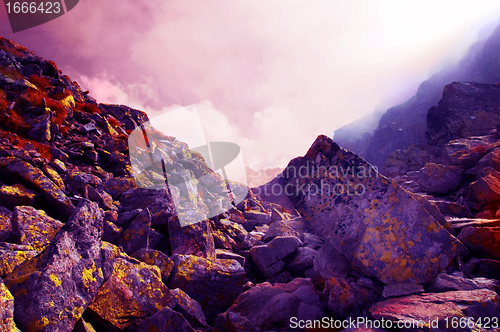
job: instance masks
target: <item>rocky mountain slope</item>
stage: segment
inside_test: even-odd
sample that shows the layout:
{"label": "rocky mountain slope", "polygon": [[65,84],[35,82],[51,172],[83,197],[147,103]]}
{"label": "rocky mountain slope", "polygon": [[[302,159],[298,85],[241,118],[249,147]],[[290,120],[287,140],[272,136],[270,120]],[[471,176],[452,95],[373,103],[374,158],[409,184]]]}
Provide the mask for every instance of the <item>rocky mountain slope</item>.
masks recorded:
{"label": "rocky mountain slope", "polygon": [[[496,132],[480,138],[462,138],[442,146],[447,156],[428,164],[418,173],[405,173],[394,180],[380,175],[364,159],[342,148],[325,136],[319,136],[305,155],[292,160],[284,171],[270,183],[254,189],[236,206],[233,199],[247,189],[225,181],[205,165],[202,155],[189,150],[187,145],[149,127],[146,113],[123,106],[99,104],[60,71],[53,62],[41,59],[23,47],[5,39],[0,39],[0,331],[314,331],[319,327],[352,332],[343,322],[358,319],[391,322],[382,328],[394,330],[398,321],[416,319],[423,325],[411,328],[400,326],[399,330],[428,331],[457,330],[453,324],[468,323],[460,331],[496,331],[500,312],[499,283],[500,257],[497,243],[500,169],[497,157],[500,141]],[[137,127],[147,134],[142,143],[135,135]],[[173,178],[175,185],[165,186],[165,171]],[[202,222],[182,224],[189,217]]]}
{"label": "rocky mountain slope", "polygon": [[[489,38],[479,41],[471,46],[468,52],[459,63],[434,75],[420,85],[416,94],[406,102],[388,109],[381,117],[370,116],[368,126],[372,127],[376,120],[378,124],[374,130],[360,130],[358,126],[350,130],[351,124],[334,132],[334,139],[338,144],[357,153],[374,165],[382,168],[388,156],[395,150],[404,149],[413,144],[427,144],[425,133],[427,129],[426,116],[430,108],[436,105],[442,96],[444,86],[455,81],[472,81],[482,83],[495,83],[500,82],[500,66],[499,62],[500,44],[500,27],[498,27]],[[489,129],[495,128],[490,126]]]}

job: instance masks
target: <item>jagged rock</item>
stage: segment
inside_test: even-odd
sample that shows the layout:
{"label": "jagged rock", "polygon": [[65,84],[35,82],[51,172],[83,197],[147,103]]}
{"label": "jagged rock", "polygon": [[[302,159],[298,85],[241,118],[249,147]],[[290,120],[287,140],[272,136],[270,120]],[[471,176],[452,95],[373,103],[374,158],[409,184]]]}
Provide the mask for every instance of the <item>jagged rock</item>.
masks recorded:
{"label": "jagged rock", "polygon": [[54,239],[44,252],[36,257],[23,263],[5,277],[4,282],[14,296],[15,300],[15,320],[22,331],[54,330],[65,331],[72,331],[75,324],[97,293],[104,280],[102,269],[102,264],[100,240],[102,233],[102,212],[95,203],[82,202],[76,209],[67,222],[59,231]]}
{"label": "jagged rock", "polygon": [[74,170],[76,171],[69,171],[66,175],[66,182],[67,186],[77,193],[81,191],[85,186],[89,184],[96,185],[100,183],[101,181],[97,176],[80,171]]}
{"label": "jagged rock", "polygon": [[12,225],[11,221],[12,213],[11,211],[4,207],[0,206],[0,242],[6,241],[10,240],[12,231]]}
{"label": "jagged rock", "polygon": [[46,109],[44,113],[31,121],[32,128],[29,133],[30,137],[36,140],[43,141],[47,142],[51,140],[51,121],[52,113],[50,109]]}
{"label": "jagged rock", "polygon": [[103,224],[103,241],[114,243],[122,233],[123,229],[112,222],[113,221],[106,220],[106,215]]}
{"label": "jagged rock", "polygon": [[268,230],[265,235],[262,239],[262,241],[267,242],[271,241],[273,239],[278,236],[291,236],[296,237],[300,239],[300,234],[296,231],[293,230],[286,221],[279,220],[274,222],[270,225]]}
{"label": "jagged rock", "polygon": [[156,250],[143,248],[134,253],[132,256],[133,257],[147,264],[152,265],[159,267],[163,282],[166,283],[171,272],[173,268],[174,263],[167,255],[162,252]]}
{"label": "jagged rock", "polygon": [[[120,208],[120,212],[127,212],[136,209],[149,209],[151,216],[151,226],[166,225],[170,218],[175,215],[176,211],[172,200],[170,199],[165,190],[137,188],[133,189],[130,189],[122,193],[119,200],[121,204]],[[112,195],[114,194],[104,188],[108,192]]]}
{"label": "jagged rock", "polygon": [[[383,319],[390,320],[394,322],[400,320],[422,320],[424,331],[432,331],[438,326],[433,326],[432,323],[437,318],[440,328],[447,330],[451,328],[451,319],[454,317],[473,317],[475,322],[479,317],[496,317],[500,314],[499,301],[498,295],[493,291],[486,289],[478,289],[480,290],[458,291],[453,291],[441,293],[426,293],[419,295],[413,295],[397,298],[393,298],[374,304],[369,310],[373,318],[379,320]],[[445,318],[448,318],[448,326],[445,325]],[[460,329],[464,331],[472,331],[472,329]],[[418,330],[415,326],[413,330]],[[421,326],[419,330],[423,330]]]}
{"label": "jagged rock", "polygon": [[26,246],[26,250],[8,250],[0,249],[0,277],[4,277],[12,272],[16,267],[38,255],[41,252],[33,250],[31,247]]}
{"label": "jagged rock", "polygon": [[142,332],[148,332],[152,331],[159,332],[195,332],[195,331],[181,314],[167,307],[164,308],[142,322],[138,324],[133,327],[133,331]]}
{"label": "jagged rock", "polygon": [[298,246],[303,243],[298,238],[290,236],[280,236],[275,238],[270,242],[264,245],[253,246],[250,252],[253,260],[264,275],[268,278],[279,273],[285,264],[282,259],[289,254],[295,251]]}
{"label": "jagged rock", "polygon": [[156,266],[146,264],[128,256],[112,245],[106,244],[106,251],[110,252],[107,256],[107,269],[103,275],[110,274],[108,279],[104,282],[88,307],[89,314],[95,319],[108,328],[115,329],[123,329],[139,322],[145,318],[154,314],[165,307],[174,307],[175,299],[163,282],[160,269]]}
{"label": "jagged rock", "polygon": [[113,178],[101,183],[97,185],[97,189],[102,190],[110,194],[114,200],[119,200],[122,194],[128,190],[136,188],[136,186],[133,178],[116,177],[118,178]]}
{"label": "jagged rock", "polygon": [[385,285],[384,288],[382,295],[385,299],[395,297],[420,293],[424,293],[424,289],[422,285],[411,283],[397,283],[399,284],[395,284]]}
{"label": "jagged rock", "polygon": [[[65,186],[64,182],[62,178],[56,170],[49,166],[45,164],[41,167],[41,168],[45,175],[53,182],[63,191],[65,190]],[[23,204],[26,205],[28,204]]]}
{"label": "jagged rock", "polygon": [[182,314],[185,319],[189,322],[191,326],[196,327],[207,327],[205,316],[202,309],[201,305],[196,301],[188,296],[185,292],[178,288],[170,290],[172,294],[175,298],[177,303],[172,309]]}
{"label": "jagged rock", "polygon": [[500,100],[499,93],[500,87],[492,84],[484,84],[473,82],[453,82],[452,84],[446,85],[443,91],[443,97],[439,102],[437,106],[430,109],[427,115],[427,129],[426,136],[431,144],[445,143],[453,139],[475,136],[486,135],[491,129],[495,128],[495,124],[500,122],[499,110]]}
{"label": "jagged rock", "polygon": [[149,233],[151,221],[149,210],[145,209],[139,214],[135,218],[127,229],[123,232],[118,240],[118,244],[122,246],[125,252],[130,255],[139,250],[148,247]]}
{"label": "jagged rock", "polygon": [[47,202],[52,209],[65,220],[73,213],[74,207],[68,197],[49,179],[40,170],[25,162],[14,157],[4,157],[0,159],[0,169],[3,169],[14,176],[20,178],[29,187],[31,187],[38,191],[40,191]]}
{"label": "jagged rock", "polygon": [[215,247],[212,228],[209,221],[202,221],[191,225],[181,226],[178,219],[170,218],[168,224],[168,233],[173,254],[178,254],[193,255],[205,258],[212,261],[216,258]]}
{"label": "jagged rock", "polygon": [[216,224],[217,229],[221,230],[235,240],[240,241],[244,241],[244,240],[248,233],[244,227],[240,224],[227,219],[220,219]]}
{"label": "jagged rock", "polygon": [[[471,183],[469,187],[469,199],[478,202],[482,206],[495,201],[500,200],[500,179],[493,174],[488,174]],[[500,172],[495,171],[493,172],[499,173],[500,176]]]}
{"label": "jagged rock", "polygon": [[[319,136],[305,156],[291,161],[284,172],[285,187],[297,209],[318,235],[330,242],[333,246],[345,259],[354,270],[366,275],[376,277],[386,284],[409,282],[429,282],[440,272],[448,267],[456,256],[465,253],[463,245],[447,232],[440,224],[417,199],[395,183],[374,172],[371,166],[359,157],[341,148],[325,136]],[[300,175],[300,169],[309,171],[309,177]],[[299,171],[298,177],[285,177],[294,171]]]}
{"label": "jagged rock", "polygon": [[245,282],[245,272],[239,263],[235,260],[223,259],[217,259],[213,262],[200,257],[189,255],[181,255],[175,254],[169,258],[174,262],[174,266],[166,285],[171,289],[176,288],[180,288],[201,305],[205,314],[208,323],[212,324],[216,316],[230,306],[242,290],[242,287]]}
{"label": "jagged rock", "polygon": [[221,249],[216,249],[216,257],[219,259],[230,259],[235,260],[239,262],[241,266],[244,266],[245,264],[245,257],[242,256],[237,254],[230,251],[225,250]]}
{"label": "jagged rock", "polygon": [[5,207],[12,208],[16,206],[23,205],[34,205],[36,194],[35,192],[25,187],[21,184],[15,184],[11,186],[4,185],[0,187],[0,201]]}
{"label": "jagged rock", "polygon": [[14,298],[1,279],[0,280],[0,330],[7,332],[19,332],[14,321]]}
{"label": "jagged rock", "polygon": [[476,252],[485,257],[489,258],[500,259],[500,227],[465,227],[460,233],[458,237],[459,240],[472,251]]}
{"label": "jagged rock", "polygon": [[493,280],[484,278],[479,278],[467,279],[462,273],[461,275],[458,273],[454,275],[447,274],[445,273],[441,273],[435,278],[427,288],[427,292],[434,293],[444,292],[449,291],[470,290],[481,289],[486,288],[492,290],[498,290],[500,285],[498,281]]}
{"label": "jagged rock", "polygon": [[63,225],[61,222],[48,216],[44,211],[35,209],[29,206],[19,206],[14,209],[12,220],[12,239],[15,243],[25,245],[31,246],[36,250],[41,251],[50,244],[56,234]]}
{"label": "jagged rock", "polygon": [[464,170],[460,167],[452,165],[450,166],[431,163],[427,163],[420,172],[420,175],[417,181],[419,186],[419,190],[426,192],[445,194],[457,188],[463,177]]}
{"label": "jagged rock", "polygon": [[104,191],[100,192],[93,187],[91,186],[87,186],[88,188],[88,198],[93,201],[97,202],[101,208],[105,209],[109,209],[113,208],[113,200],[111,196],[112,195],[110,195]]}

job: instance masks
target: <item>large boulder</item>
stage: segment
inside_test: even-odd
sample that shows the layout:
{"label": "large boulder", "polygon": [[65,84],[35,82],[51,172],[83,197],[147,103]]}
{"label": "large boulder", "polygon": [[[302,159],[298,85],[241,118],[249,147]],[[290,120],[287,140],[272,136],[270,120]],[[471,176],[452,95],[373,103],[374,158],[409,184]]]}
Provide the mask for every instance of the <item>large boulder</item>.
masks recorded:
{"label": "large boulder", "polygon": [[209,324],[213,323],[215,316],[230,306],[243,289],[243,285],[245,281],[245,271],[237,261],[229,259],[217,259],[214,261],[210,261],[204,258],[191,255],[183,255],[175,254],[169,258],[174,262],[174,266],[166,285],[171,289],[176,288],[180,288],[192,298],[201,304],[207,320]]}
{"label": "large boulder", "polygon": [[52,241],[56,234],[63,225],[61,222],[48,216],[43,210],[37,210],[30,206],[19,206],[14,209],[12,220],[12,239],[15,243],[32,246],[36,250],[42,251]]}
{"label": "large boulder", "polygon": [[74,326],[96,294],[104,281],[101,252],[101,243],[103,213],[95,203],[83,201],[76,209],[67,222],[59,231],[54,239],[44,252],[36,257],[23,263],[4,278],[5,283],[15,298],[15,320],[22,331],[72,331]]}
{"label": "large boulder", "polygon": [[160,270],[157,266],[146,264],[128,256],[118,248],[108,243],[103,243],[103,249],[107,258],[105,263],[110,274],[88,307],[89,314],[109,329],[123,329],[137,323],[154,314],[163,308],[175,306],[175,298],[163,282]]}
{"label": "large boulder", "polygon": [[371,165],[356,155],[341,148],[327,137],[320,135],[305,156],[293,159],[281,175],[283,182],[282,192],[290,197],[296,208],[317,234],[329,242],[338,253],[337,260],[344,260],[348,266],[362,274],[377,278],[386,284],[409,282],[422,283],[429,282],[440,272],[448,267],[455,257],[466,252],[465,247],[448,232],[432,214],[425,202],[430,205],[423,197],[416,198],[394,182],[377,173]]}

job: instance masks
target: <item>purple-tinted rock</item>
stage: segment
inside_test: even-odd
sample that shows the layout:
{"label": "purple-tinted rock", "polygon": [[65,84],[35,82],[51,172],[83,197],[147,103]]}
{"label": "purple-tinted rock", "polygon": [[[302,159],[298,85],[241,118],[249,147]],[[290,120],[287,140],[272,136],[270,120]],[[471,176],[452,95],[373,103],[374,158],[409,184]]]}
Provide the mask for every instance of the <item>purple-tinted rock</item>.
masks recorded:
{"label": "purple-tinted rock", "polygon": [[101,248],[100,241],[102,234],[102,226],[103,214],[96,204],[87,201],[80,204],[67,222],[59,231],[54,239],[43,253],[34,258],[23,263],[5,277],[4,282],[14,296],[15,300],[15,319],[22,331],[56,330],[61,331],[72,331],[75,324],[97,293],[104,280],[102,266]]}

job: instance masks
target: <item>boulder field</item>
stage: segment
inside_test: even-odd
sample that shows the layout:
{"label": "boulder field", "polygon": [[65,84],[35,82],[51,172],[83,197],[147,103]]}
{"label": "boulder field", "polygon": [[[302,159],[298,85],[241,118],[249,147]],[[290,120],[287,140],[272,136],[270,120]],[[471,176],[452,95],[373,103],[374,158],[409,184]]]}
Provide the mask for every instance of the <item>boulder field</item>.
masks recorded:
{"label": "boulder field", "polygon": [[[394,178],[383,176],[366,161],[321,134],[304,156],[293,159],[280,175],[265,185],[250,189],[241,184],[229,183],[205,164],[203,156],[168,134],[153,130],[145,113],[122,105],[99,104],[52,63],[4,37],[0,41],[0,331],[212,331],[311,331],[320,327],[340,331],[394,330],[398,321],[419,320],[422,325],[397,327],[402,331],[497,331],[500,323],[500,247],[500,211],[500,141],[496,132],[480,137],[457,138],[442,146],[443,156],[434,159],[417,171],[405,172],[400,169]],[[446,121],[435,131],[440,138],[450,127]],[[341,323],[359,319],[366,323],[354,328]],[[138,127],[149,135],[142,143],[135,134]],[[386,325],[369,327],[383,320]],[[166,172],[174,181],[165,182]]]}

